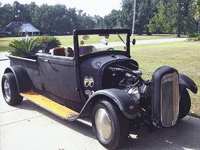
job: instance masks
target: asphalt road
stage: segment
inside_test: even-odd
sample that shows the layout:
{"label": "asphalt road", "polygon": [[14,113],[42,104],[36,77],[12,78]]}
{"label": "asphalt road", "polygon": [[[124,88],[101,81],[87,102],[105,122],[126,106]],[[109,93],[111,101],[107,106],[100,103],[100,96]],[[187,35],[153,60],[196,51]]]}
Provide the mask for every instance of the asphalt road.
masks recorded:
{"label": "asphalt road", "polygon": [[[36,105],[29,101],[25,100],[19,105],[13,107],[6,104],[2,96],[2,93],[0,89],[0,150],[101,150],[105,149],[96,139],[91,128],[91,124],[89,120],[80,120],[73,122],[69,122],[59,118]],[[200,119],[188,116],[187,116],[178,123],[175,127],[158,129],[158,130],[150,134],[148,132],[146,128],[139,130],[135,131],[131,131],[126,145],[121,149],[126,150],[130,150],[134,149],[141,150],[157,150],[155,149],[164,150],[200,150]],[[0,78],[2,77],[4,70],[9,64],[9,60],[2,60],[0,63]]]}

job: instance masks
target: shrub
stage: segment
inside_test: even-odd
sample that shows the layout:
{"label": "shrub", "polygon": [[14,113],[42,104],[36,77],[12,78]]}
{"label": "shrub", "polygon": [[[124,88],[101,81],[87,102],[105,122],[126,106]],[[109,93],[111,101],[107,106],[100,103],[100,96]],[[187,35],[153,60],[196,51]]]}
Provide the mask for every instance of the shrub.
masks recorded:
{"label": "shrub", "polygon": [[39,50],[43,49],[44,47],[44,45],[40,43],[39,44],[38,38],[33,38],[29,39],[25,40],[27,39],[17,40],[15,40],[10,43],[9,46],[13,48],[14,49],[10,51],[10,54],[14,56],[26,56],[35,55],[38,51]]}
{"label": "shrub", "polygon": [[0,34],[0,37],[6,37],[8,35],[3,34]]}
{"label": "shrub", "polygon": [[50,49],[54,48],[55,47],[59,47],[61,44],[59,40],[53,36],[44,35],[39,37],[39,42],[40,42],[44,45],[44,49],[43,52],[48,53]]}
{"label": "shrub", "polygon": [[189,38],[196,37],[200,36],[200,34],[198,33],[192,33],[188,35]]}

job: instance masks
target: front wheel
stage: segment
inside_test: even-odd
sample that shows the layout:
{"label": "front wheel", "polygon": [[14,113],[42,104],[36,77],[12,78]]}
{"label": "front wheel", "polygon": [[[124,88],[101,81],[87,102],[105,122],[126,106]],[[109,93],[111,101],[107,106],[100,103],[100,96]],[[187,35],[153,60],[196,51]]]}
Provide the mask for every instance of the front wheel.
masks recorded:
{"label": "front wheel", "polygon": [[190,97],[188,92],[186,89],[182,91],[180,102],[179,107],[179,119],[181,119],[185,117],[189,112],[190,111],[191,103]]}
{"label": "front wheel", "polygon": [[115,149],[121,147],[127,140],[129,133],[129,121],[121,112],[117,106],[113,103],[103,99],[99,100],[99,102],[98,100],[93,109],[92,116],[92,126],[96,137],[101,144],[105,147],[109,149]]}
{"label": "front wheel", "polygon": [[21,103],[21,102],[23,99],[23,97],[19,95],[16,82],[15,78],[13,74],[14,73],[7,73],[3,75],[2,80],[2,90],[3,96],[7,104],[11,105],[15,105]]}

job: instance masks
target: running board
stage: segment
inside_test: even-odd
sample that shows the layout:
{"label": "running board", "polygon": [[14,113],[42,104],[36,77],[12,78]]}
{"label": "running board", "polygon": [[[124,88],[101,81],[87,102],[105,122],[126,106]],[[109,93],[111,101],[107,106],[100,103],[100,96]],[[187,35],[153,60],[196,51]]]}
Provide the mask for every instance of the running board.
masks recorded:
{"label": "running board", "polygon": [[68,121],[72,120],[70,121],[76,120],[72,118],[77,118],[79,114],[79,113],[72,110],[71,109],[64,106],[49,99],[35,92],[31,91],[28,92],[26,92],[20,93],[20,95],[26,98],[37,105],[58,116],[62,118],[63,119],[70,120]]}

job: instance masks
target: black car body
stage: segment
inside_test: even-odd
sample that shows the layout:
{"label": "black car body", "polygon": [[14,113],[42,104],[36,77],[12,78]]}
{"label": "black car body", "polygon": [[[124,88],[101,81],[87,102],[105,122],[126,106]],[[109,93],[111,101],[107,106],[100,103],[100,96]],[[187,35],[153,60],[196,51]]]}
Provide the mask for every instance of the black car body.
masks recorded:
{"label": "black car body", "polygon": [[[150,132],[155,128],[162,127],[173,127],[179,120],[187,115],[190,109],[190,97],[186,89],[190,89],[193,93],[197,93],[197,86],[189,77],[178,73],[177,69],[167,66],[163,66],[159,68],[153,73],[152,78],[146,81],[142,79],[142,73],[139,69],[139,65],[135,60],[131,59],[130,52],[130,29],[101,30],[75,30],[73,35],[74,47],[68,47],[67,50],[74,49],[71,57],[65,56],[70,53],[57,50],[51,52],[55,55],[45,54],[39,54],[32,56],[22,58],[22,57],[9,56],[10,60],[10,67],[6,68],[5,73],[2,79],[2,89],[5,100],[10,105],[19,104],[22,100],[22,96],[35,101],[25,95],[29,92],[34,92],[34,95],[42,95],[62,106],[66,107],[73,111],[70,116],[64,117],[58,114],[57,115],[72,122],[78,118],[88,117],[92,118],[93,129],[96,136],[100,143],[107,148],[112,149],[118,148],[124,144],[129,134],[129,130],[139,128],[142,123],[146,125]],[[115,47],[115,43],[108,42],[117,40],[120,46]],[[49,106],[48,110],[53,111]]]}

